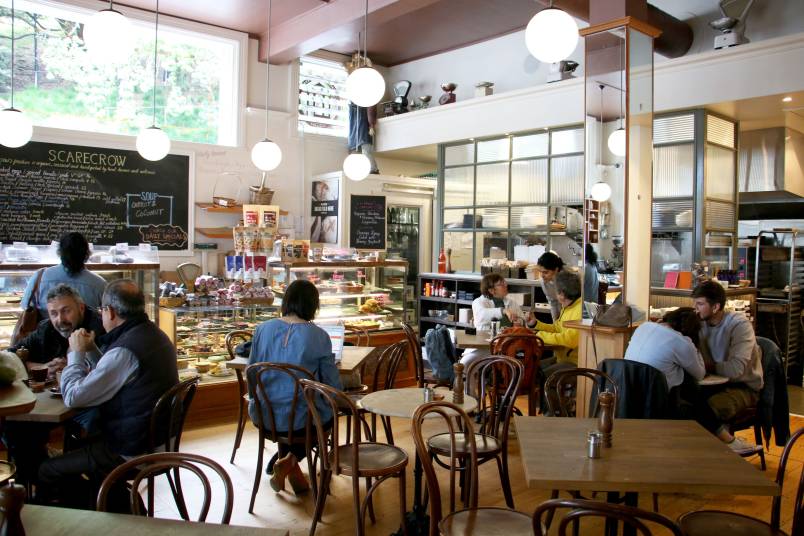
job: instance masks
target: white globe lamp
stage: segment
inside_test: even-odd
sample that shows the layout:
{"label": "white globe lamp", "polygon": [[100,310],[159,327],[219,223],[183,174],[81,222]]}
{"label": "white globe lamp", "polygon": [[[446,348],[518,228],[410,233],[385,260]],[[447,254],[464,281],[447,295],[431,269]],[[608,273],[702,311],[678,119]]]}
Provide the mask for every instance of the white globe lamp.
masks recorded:
{"label": "white globe lamp", "polygon": [[591,196],[595,201],[602,202],[607,201],[611,196],[612,192],[611,187],[606,183],[601,181],[597,181],[592,187],[590,191]]}
{"label": "white globe lamp", "polygon": [[257,168],[263,171],[272,171],[278,167],[282,160],[282,152],[279,146],[268,138],[264,138],[252,147],[251,156],[252,161]]}
{"label": "white globe lamp", "polygon": [[547,8],[538,12],[528,23],[525,34],[526,45],[530,53],[539,60],[546,63],[554,63],[566,59],[575,50],[579,37],[578,28],[575,20],[563,10],[552,8]]}
{"label": "white globe lamp", "polygon": [[355,70],[347,77],[346,84],[346,94],[348,99],[359,107],[370,107],[375,105],[381,100],[385,93],[385,82],[381,74],[371,67],[362,67]]}
{"label": "white globe lamp", "polygon": [[165,132],[156,126],[151,126],[140,131],[136,141],[137,150],[140,155],[147,160],[156,161],[163,159],[170,151],[171,141]]}
{"label": "white globe lamp", "polygon": [[32,139],[33,127],[31,120],[21,111],[14,108],[6,108],[0,112],[0,144],[10,148],[17,148],[26,144]]}
{"label": "white globe lamp", "polygon": [[104,62],[123,61],[128,57],[128,53],[132,47],[131,23],[123,14],[116,10],[110,8],[96,12],[84,26],[83,36],[87,49],[94,58]]}
{"label": "white globe lamp", "polygon": [[369,160],[365,155],[357,153],[348,155],[344,161],[343,170],[346,176],[353,181],[361,181],[367,177],[371,170],[371,165]]}
{"label": "white globe lamp", "polygon": [[622,157],[626,155],[626,136],[625,129],[621,127],[610,134],[607,141],[608,148],[614,155]]}

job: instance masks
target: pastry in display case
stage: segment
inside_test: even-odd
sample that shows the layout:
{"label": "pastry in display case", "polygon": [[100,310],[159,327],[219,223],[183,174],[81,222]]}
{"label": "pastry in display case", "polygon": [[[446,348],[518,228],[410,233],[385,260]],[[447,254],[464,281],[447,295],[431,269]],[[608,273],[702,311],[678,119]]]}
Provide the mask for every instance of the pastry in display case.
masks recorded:
{"label": "pastry in display case", "polygon": [[253,331],[257,325],[280,315],[279,307],[275,302],[272,306],[255,304],[244,306],[230,305],[177,307],[173,308],[160,307],[160,327],[176,345],[180,380],[199,375],[202,383],[211,383],[219,381],[235,381],[234,371],[226,367],[228,356],[225,343],[226,334],[235,330],[244,330]]}
{"label": "pastry in display case", "polygon": [[275,295],[281,297],[289,284],[297,279],[305,279],[315,284],[320,293],[320,310],[315,321],[322,324],[342,324],[346,327],[369,331],[399,329],[406,315],[405,284],[407,277],[407,261],[394,260],[390,261],[275,262],[269,263],[270,285]]}

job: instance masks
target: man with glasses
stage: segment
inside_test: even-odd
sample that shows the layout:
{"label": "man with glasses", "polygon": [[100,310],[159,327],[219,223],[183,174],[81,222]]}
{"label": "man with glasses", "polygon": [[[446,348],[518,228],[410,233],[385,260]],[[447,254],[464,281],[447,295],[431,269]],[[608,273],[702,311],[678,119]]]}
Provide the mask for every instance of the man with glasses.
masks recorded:
{"label": "man with glasses", "polygon": [[[483,276],[480,287],[481,295],[472,302],[473,322],[476,329],[482,331],[490,331],[492,322],[499,321],[500,330],[516,324],[521,326],[521,317],[518,304],[508,295],[507,281],[499,273],[490,273]],[[461,358],[461,362],[467,367],[474,360],[489,355],[488,348],[466,350]]]}

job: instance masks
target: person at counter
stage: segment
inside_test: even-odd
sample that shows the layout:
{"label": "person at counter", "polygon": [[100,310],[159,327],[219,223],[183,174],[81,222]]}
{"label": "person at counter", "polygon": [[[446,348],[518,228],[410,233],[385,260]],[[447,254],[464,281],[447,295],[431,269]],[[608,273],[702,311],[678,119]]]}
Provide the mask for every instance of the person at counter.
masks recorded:
{"label": "person at counter", "polygon": [[[39,284],[36,300],[39,305],[41,314],[46,317],[46,296],[50,289],[61,283],[68,284],[78,292],[84,303],[97,310],[101,304],[101,298],[107,282],[98,275],[93,273],[85,268],[85,264],[90,255],[89,243],[81,233],[71,232],[61,237],[58,248],[61,264],[44,269]],[[21,303],[24,308],[29,305],[38,276],[36,275],[29,279]]]}
{"label": "person at counter", "polygon": [[[316,380],[342,390],[341,378],[332,353],[332,346],[328,333],[312,322],[320,305],[318,289],[308,280],[295,280],[288,286],[281,305],[281,318],[269,320],[257,326],[253,336],[249,364],[264,362],[296,365],[308,370]],[[272,417],[279,430],[289,430],[288,426],[293,426],[294,434],[304,438],[307,415],[306,401],[300,396],[296,401],[295,422],[289,423],[295,388],[293,383],[286,375],[276,376],[265,373],[263,379],[267,391],[266,395],[272,401],[273,415],[263,414],[263,422],[269,422]],[[306,455],[305,445],[301,444],[288,445],[279,443],[277,452],[268,464],[267,472],[272,475],[270,485],[277,492],[284,490],[286,478],[297,495],[307,490],[309,485],[298,464]],[[318,409],[327,426],[331,426],[334,417],[329,406],[321,401]],[[249,416],[257,426],[259,407],[253,399],[249,403]]]}
{"label": "person at counter", "polygon": [[586,302],[598,303],[599,287],[599,274],[597,268],[597,263],[598,259],[597,254],[591,244],[587,243],[585,247],[585,261],[584,272],[583,295]]}
{"label": "person at counter", "polygon": [[564,262],[556,253],[549,251],[541,255],[537,262],[537,268],[540,272],[542,284],[541,286],[550,306],[553,322],[556,322],[560,317],[562,306],[558,296],[556,284],[556,276],[563,270]]}
{"label": "person at counter", "polygon": [[87,499],[104,477],[127,458],[144,454],[148,449],[150,418],[157,400],[169,389],[178,383],[176,347],[160,329],[146,316],[144,294],[132,280],[120,279],[108,284],[102,296],[102,321],[107,333],[97,339],[103,351],[99,350],[94,333],[79,328],[69,336],[68,364],[61,376],[61,389],[65,405],[74,408],[98,407],[100,434],[86,446],[45,461],[39,467],[37,492],[39,501],[58,500],[61,504],[84,507]]}
{"label": "person at counter", "polygon": [[694,288],[692,295],[696,312],[701,321],[700,346],[707,372],[726,377],[730,380],[723,385],[706,388],[705,398],[698,403],[696,420],[702,425],[737,452],[744,452],[757,448],[730,434],[728,423],[740,412],[757,404],[763,383],[763,374],[760,349],[757,344],[753,328],[747,317],[725,311],[726,295],[722,286],[714,281],[707,281]]}

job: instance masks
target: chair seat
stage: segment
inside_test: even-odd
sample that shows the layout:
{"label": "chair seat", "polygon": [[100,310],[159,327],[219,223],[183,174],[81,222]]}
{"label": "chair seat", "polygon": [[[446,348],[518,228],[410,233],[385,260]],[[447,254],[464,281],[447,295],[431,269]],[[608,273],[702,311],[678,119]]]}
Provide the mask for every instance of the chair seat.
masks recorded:
{"label": "chair seat", "polygon": [[[501,450],[500,442],[492,436],[485,435],[474,433],[478,456],[484,457],[496,454]],[[430,437],[427,443],[429,448],[438,455],[450,455],[450,433],[442,433]],[[457,453],[463,453],[467,451],[465,436],[458,434],[455,438],[455,448]]]}
{"label": "chair seat", "polygon": [[[408,457],[405,451],[398,447],[381,443],[365,442],[358,445],[359,466],[359,476],[374,476],[388,474],[392,474],[401,470],[407,465]],[[340,470],[344,475],[354,476],[354,463],[352,455],[352,444],[338,446]],[[330,461],[334,463],[334,452],[330,452]]]}
{"label": "chair seat", "polygon": [[685,536],[709,536],[718,534],[732,536],[785,536],[785,533],[779,530],[775,530],[766,522],[740,514],[723,511],[704,511],[691,512],[683,515],[677,520]]}
{"label": "chair seat", "polygon": [[504,508],[494,507],[482,507],[477,509],[461,510],[445,516],[439,524],[440,533],[445,536],[455,535],[468,536],[472,535],[495,536],[506,536],[532,534],[533,532],[531,516],[520,512]]}

